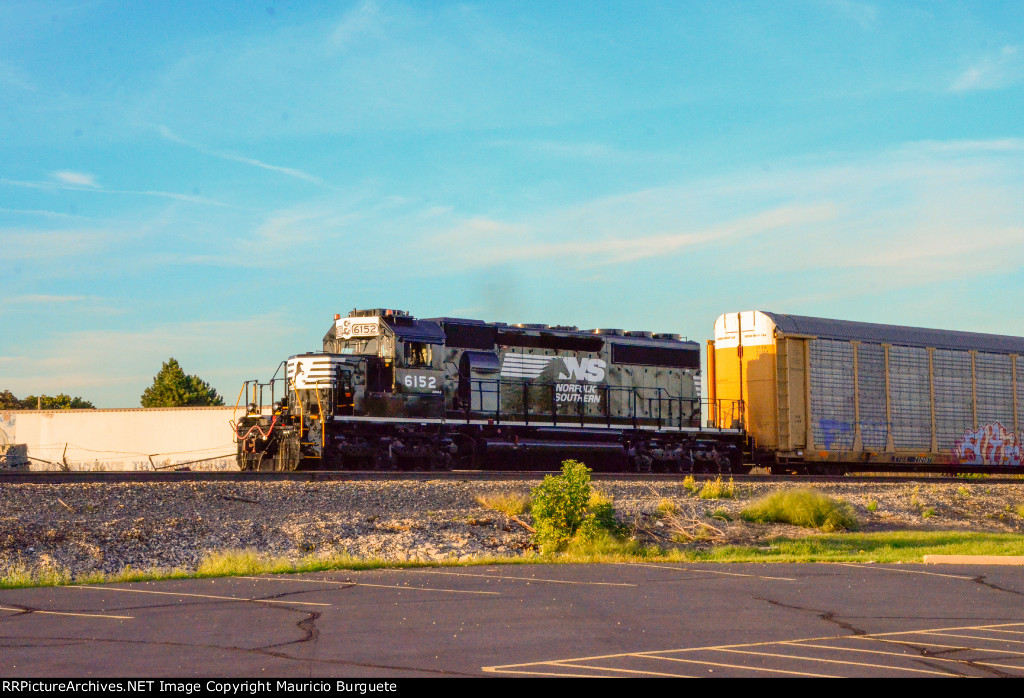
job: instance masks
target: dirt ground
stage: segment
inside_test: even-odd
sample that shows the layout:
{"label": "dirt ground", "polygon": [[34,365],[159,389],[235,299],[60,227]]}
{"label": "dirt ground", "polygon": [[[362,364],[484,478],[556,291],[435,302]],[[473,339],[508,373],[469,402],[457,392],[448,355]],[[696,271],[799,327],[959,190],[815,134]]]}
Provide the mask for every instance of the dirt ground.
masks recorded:
{"label": "dirt ground", "polygon": [[[991,484],[982,479],[965,478],[962,483],[862,483],[815,483],[806,487],[848,504],[861,532],[900,531],[959,531],[1024,534],[1024,482]],[[663,536],[671,538],[702,531],[716,544],[755,544],[767,538],[779,536],[798,537],[818,533],[813,529],[781,524],[760,524],[743,521],[739,513],[755,501],[781,489],[797,489],[801,485],[773,483],[735,484],[732,498],[701,499],[696,494],[673,492],[660,493],[656,487],[651,488],[652,499],[666,499],[673,504],[662,504],[662,510],[676,506],[672,516],[658,516],[658,511],[634,517],[639,527],[657,538]],[[678,532],[680,524],[687,528]]]}

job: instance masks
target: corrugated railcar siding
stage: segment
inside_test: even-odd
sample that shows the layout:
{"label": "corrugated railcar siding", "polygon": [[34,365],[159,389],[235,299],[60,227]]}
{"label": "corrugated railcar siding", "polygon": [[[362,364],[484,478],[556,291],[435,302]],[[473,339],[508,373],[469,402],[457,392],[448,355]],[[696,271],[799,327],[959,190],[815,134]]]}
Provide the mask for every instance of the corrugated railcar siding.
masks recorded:
{"label": "corrugated railcar siding", "polygon": [[853,350],[851,342],[817,339],[810,342],[812,430],[816,447],[828,450],[852,450],[854,442],[854,407]]}
{"label": "corrugated railcar siding", "polygon": [[963,431],[973,426],[971,357],[968,351],[946,350],[939,349],[934,351],[933,362],[935,393],[937,443],[939,451],[952,451],[955,442],[963,437]]}
{"label": "corrugated railcar siding", "polygon": [[889,351],[889,375],[891,424],[894,445],[897,450],[929,450],[931,445],[931,395],[928,364],[928,352],[926,348],[916,347],[892,346]]}
{"label": "corrugated railcar siding", "polygon": [[978,353],[975,358],[977,413],[979,426],[984,424],[997,422],[1009,430],[1013,430],[1013,382],[1011,356],[1002,354]]}
{"label": "corrugated railcar siding", "polygon": [[858,346],[858,379],[860,428],[863,449],[867,451],[884,451],[888,435],[888,427],[886,418],[884,349],[880,344],[863,343]]}

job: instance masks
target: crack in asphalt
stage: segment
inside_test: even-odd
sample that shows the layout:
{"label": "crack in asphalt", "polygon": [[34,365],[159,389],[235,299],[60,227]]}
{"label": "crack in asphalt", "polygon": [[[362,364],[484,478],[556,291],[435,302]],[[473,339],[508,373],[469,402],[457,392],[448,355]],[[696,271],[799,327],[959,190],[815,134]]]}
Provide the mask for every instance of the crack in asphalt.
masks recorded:
{"label": "crack in asphalt", "polygon": [[777,600],[755,596],[754,599],[765,602],[771,605],[789,609],[817,614],[820,619],[838,626],[854,635],[868,635],[868,632],[849,623],[838,619],[834,611],[823,611],[819,609],[810,608],[787,604]]}
{"label": "crack in asphalt", "polygon": [[316,621],[322,615],[318,612],[312,611],[306,611],[307,616],[295,625],[304,635],[297,639],[263,646],[255,649],[258,650],[268,650],[273,648],[305,643],[314,641],[319,637],[319,632],[315,625]]}
{"label": "crack in asphalt", "polygon": [[[399,671],[418,672],[447,676],[480,676],[476,673],[421,667],[348,661],[343,659],[317,658],[303,659],[287,653],[260,648],[253,648],[224,645],[167,641],[158,641],[87,637],[51,637],[44,640],[51,642],[60,642],[61,644],[38,645],[45,647],[59,647],[87,643],[102,643],[128,645],[227,651],[273,657],[296,662],[315,662],[319,664]],[[17,636],[0,636],[0,647],[3,642],[20,641],[41,643],[40,638],[24,638]]]}
{"label": "crack in asphalt", "polygon": [[[920,655],[915,661],[919,664],[957,676],[965,677],[969,675],[962,671],[958,671],[948,666],[937,666],[933,663],[926,661],[928,657],[944,658],[941,656],[973,649],[966,647],[947,648],[936,651],[924,646],[898,640],[890,640],[892,644],[908,649]],[[848,622],[840,620],[833,611],[828,611],[789,604],[776,600],[763,597],[752,597],[756,600],[762,601],[771,605],[789,609],[817,614],[819,618],[846,630],[853,635],[870,637],[872,634]],[[989,673],[997,677],[1011,677],[1017,675],[1004,672],[997,668],[976,663],[976,660],[951,658],[978,671]]]}
{"label": "crack in asphalt", "polygon": [[1024,596],[1024,592],[1018,590],[1001,587],[986,580],[986,575],[979,575],[976,577],[972,578],[972,581],[982,586],[989,588],[993,590],[1000,591],[1020,596]]}

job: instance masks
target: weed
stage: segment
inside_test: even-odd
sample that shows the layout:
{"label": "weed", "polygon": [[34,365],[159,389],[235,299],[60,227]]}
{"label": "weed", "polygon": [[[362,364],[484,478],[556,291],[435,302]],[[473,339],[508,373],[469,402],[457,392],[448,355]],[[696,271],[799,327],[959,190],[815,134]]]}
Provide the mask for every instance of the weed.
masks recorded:
{"label": "weed", "polygon": [[691,475],[687,475],[682,482],[683,487],[690,493],[693,494],[697,493],[698,489],[699,489],[693,476]]}
{"label": "weed", "polygon": [[966,487],[960,486],[956,489],[956,494],[963,497],[970,497],[970,491]]}
{"label": "weed", "polygon": [[509,516],[516,516],[522,514],[529,509],[530,500],[526,495],[519,493],[504,492],[500,493],[476,495],[475,501],[483,507],[489,509],[503,513]]}
{"label": "weed", "polygon": [[678,513],[678,507],[675,502],[667,498],[661,498],[657,506],[658,513],[662,516],[672,516]]}
{"label": "weed", "polygon": [[708,515],[710,518],[719,520],[727,522],[731,522],[733,518],[726,509],[720,508],[708,513]]}
{"label": "weed", "polygon": [[934,516],[936,512],[934,508],[929,507],[922,510],[921,513],[922,518],[926,519]]}
{"label": "weed", "polygon": [[1019,517],[1024,517],[1024,504],[1020,504],[1015,506],[1015,512]]}
{"label": "weed", "polygon": [[878,505],[877,500],[873,499],[869,499],[866,505],[866,510],[873,512],[877,511]]}
{"label": "weed", "polygon": [[857,530],[859,524],[850,505],[843,501],[833,499],[811,489],[791,489],[777,492],[756,501],[742,511],[741,515],[745,520],[764,523],[769,522],[787,523],[800,526],[815,528],[828,532],[843,530]]}
{"label": "weed", "polygon": [[735,495],[735,485],[732,477],[726,484],[721,477],[717,477],[714,481],[710,480],[704,483],[699,494],[699,499],[716,499],[733,498]]}
{"label": "weed", "polygon": [[293,567],[286,558],[274,558],[260,553],[254,550],[230,550],[207,554],[201,561],[197,569],[197,575],[203,577],[248,575],[266,573],[280,573],[292,571]]}

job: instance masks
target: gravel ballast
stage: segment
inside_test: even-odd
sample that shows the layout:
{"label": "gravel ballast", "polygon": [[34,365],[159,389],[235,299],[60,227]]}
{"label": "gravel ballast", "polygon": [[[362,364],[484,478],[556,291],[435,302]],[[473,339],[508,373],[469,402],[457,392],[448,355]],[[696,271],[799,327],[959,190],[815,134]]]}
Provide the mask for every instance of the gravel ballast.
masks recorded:
{"label": "gravel ballast", "polygon": [[[206,554],[247,549],[290,560],[339,554],[396,561],[469,560],[478,557],[513,557],[532,553],[528,513],[516,520],[478,504],[477,496],[504,493],[528,494],[540,479],[475,482],[461,480],[229,483],[0,484],[0,576],[13,569],[61,569],[78,576],[96,572],[119,573],[126,565],[138,570],[195,569]],[[966,480],[962,483],[842,483],[813,485],[816,490],[851,503],[864,531],[907,530],[950,530],[1023,533],[1024,484],[986,484],[984,480]],[[679,482],[648,484],[633,481],[601,480],[594,487],[613,498],[617,517],[644,541],[676,546],[658,506],[667,498],[691,519],[711,522],[720,533],[715,543],[754,543],[778,535],[809,535],[815,532],[790,526],[743,523],[737,513],[754,498],[792,483],[737,484],[735,499],[701,500]]]}

